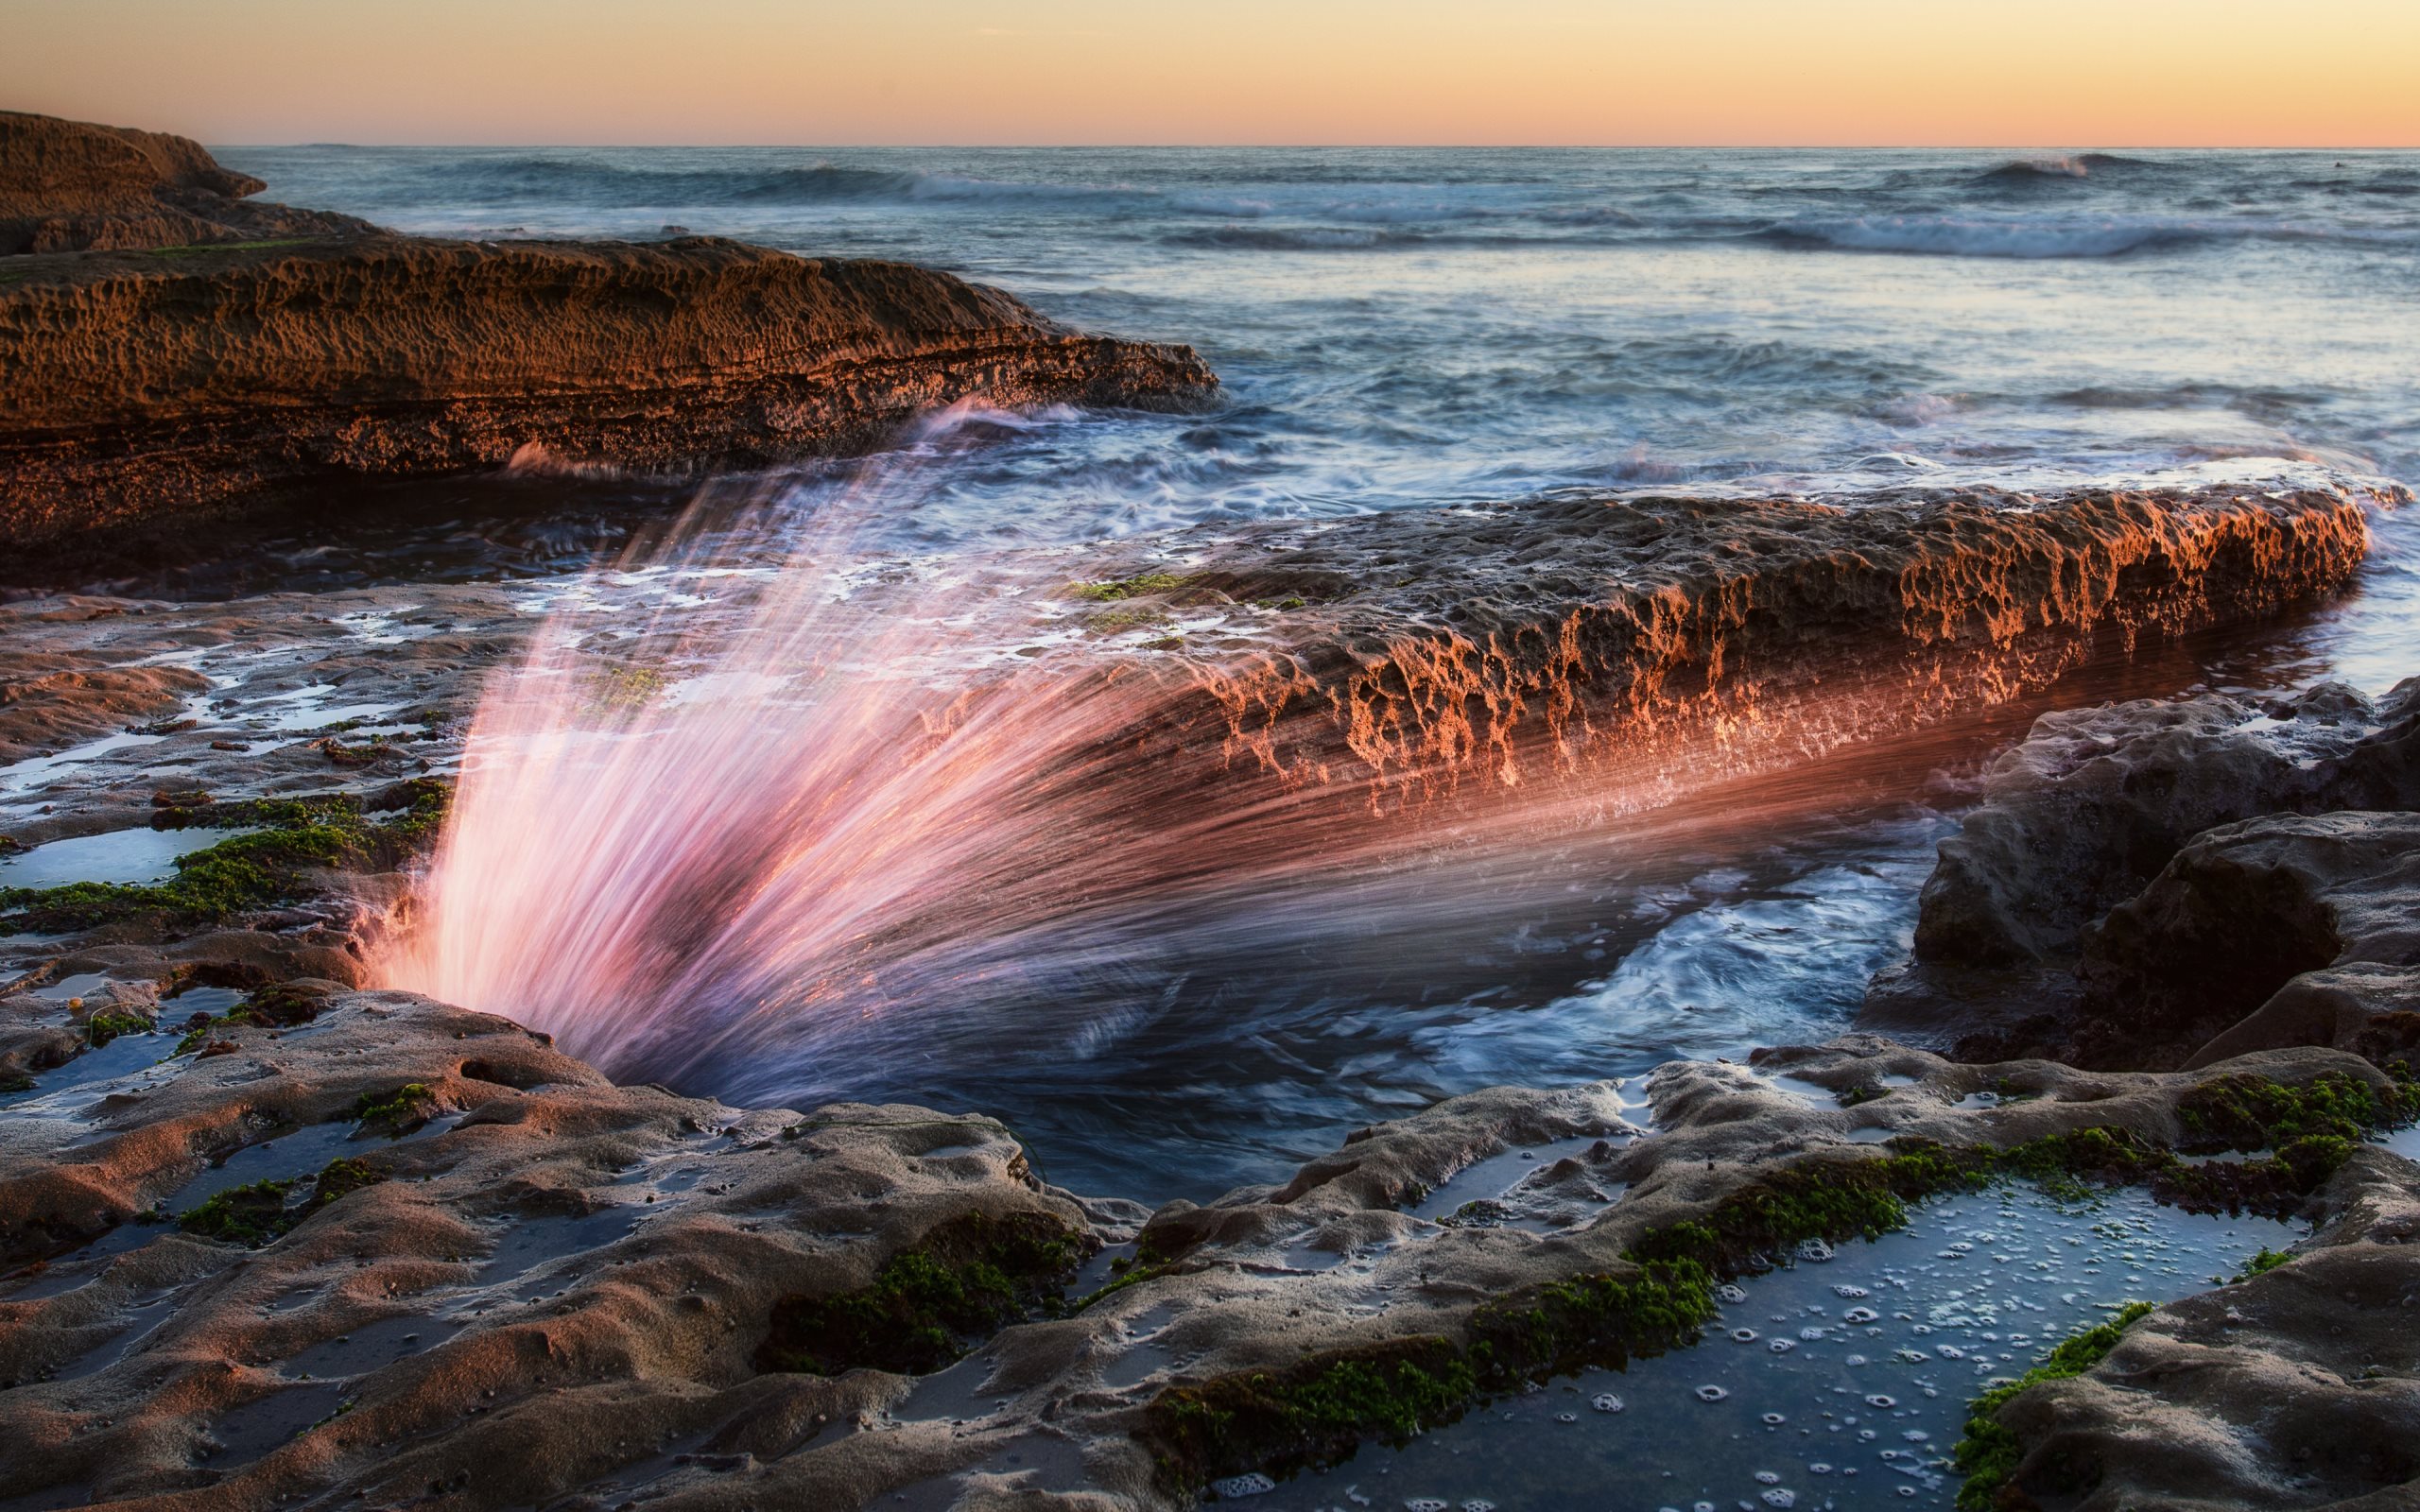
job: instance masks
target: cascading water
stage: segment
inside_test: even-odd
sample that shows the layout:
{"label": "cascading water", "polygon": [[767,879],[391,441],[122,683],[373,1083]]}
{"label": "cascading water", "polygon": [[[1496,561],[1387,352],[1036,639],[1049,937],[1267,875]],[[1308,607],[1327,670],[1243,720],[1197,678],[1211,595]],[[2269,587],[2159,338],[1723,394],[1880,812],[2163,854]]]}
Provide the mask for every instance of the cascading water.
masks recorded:
{"label": "cascading water", "polygon": [[[1054,604],[1067,587],[1063,559],[871,563],[854,548],[860,525],[890,509],[919,466],[911,455],[865,463],[855,489],[799,521],[776,499],[740,528],[697,523],[556,598],[522,663],[493,684],[476,717],[452,816],[414,917],[383,947],[375,979],[540,1025],[614,1074],[710,1089],[724,1097],[804,1099],[844,1091],[866,1063],[984,1063],[1003,1040],[1096,1054],[1147,1016],[1155,995],[1202,959],[1265,960],[1317,940],[1321,970],[1361,956],[1450,956],[1456,934],[1568,888],[1570,869],[1538,864],[1542,848],[1611,843],[1603,820],[1622,808],[1618,779],[1500,789],[1441,818],[1374,801],[1343,778],[1307,789],[1208,752],[1173,753],[1150,740],[1155,721],[1215,676],[1184,658],[1089,655]],[[779,565],[731,566],[733,541],[754,531],[797,537]],[[1838,797],[1782,785],[1761,799],[1765,811]],[[1719,822],[1752,823],[1735,804]]]}
{"label": "cascading water", "polygon": [[[1701,599],[1675,586],[1642,591],[1639,636],[1583,647],[1575,619],[1549,626],[1551,683],[1506,683],[1510,641],[1479,646],[1424,621],[1380,651],[1362,641],[1337,664],[1349,694],[1224,629],[1197,652],[1099,636],[1120,615],[1070,592],[1069,575],[1099,560],[1038,551],[913,559],[867,556],[863,534],[912,503],[929,445],[862,465],[855,487],[809,509],[778,495],[737,521],[704,516],[556,596],[522,663],[491,686],[475,725],[453,813],[417,913],[382,949],[375,979],[539,1025],[609,1072],[760,1104],[860,1094],[915,1066],[956,1079],[1021,1056],[1081,1061],[1142,1036],[1188,978],[1251,998],[1253,974],[1282,969],[1298,987],[1448,967],[1483,935],[1533,921],[1591,878],[1839,805],[1853,778],[1807,764],[1857,744],[1908,793],[1976,710],[2038,689],[2093,644],[2095,621],[2070,612],[2048,642],[2021,611],[1981,635],[1846,641],[1824,632],[1815,660],[1774,649],[1743,669],[1755,576],[1737,575],[1724,507]],[[1777,577],[1806,568],[1872,612],[1824,547],[1774,547]],[[1635,694],[1591,731],[1581,702],[1590,680]],[[1802,577],[1778,613],[1829,623]],[[2360,535],[2359,512],[2321,510],[2345,539]],[[1570,717],[1507,722],[1525,701]],[[2328,560],[2324,531],[2290,536]],[[1885,578],[1884,593],[1919,593],[1916,578]],[[2115,590],[2118,556],[2092,558]],[[1611,613],[1627,589],[1595,588]]]}

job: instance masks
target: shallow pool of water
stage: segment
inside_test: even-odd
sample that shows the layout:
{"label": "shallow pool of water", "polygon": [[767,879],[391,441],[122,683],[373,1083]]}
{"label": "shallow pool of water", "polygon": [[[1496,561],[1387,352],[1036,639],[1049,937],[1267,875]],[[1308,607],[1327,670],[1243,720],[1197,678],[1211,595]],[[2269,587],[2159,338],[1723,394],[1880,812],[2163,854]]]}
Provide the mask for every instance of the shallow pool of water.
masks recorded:
{"label": "shallow pool of water", "polygon": [[2087,1205],[2063,1204],[2027,1185],[1919,1208],[1907,1229],[1740,1283],[1698,1345],[1617,1370],[1593,1370],[1487,1406],[1399,1450],[1371,1449],[1328,1472],[1302,1475],[1247,1501],[1257,1512],[1494,1506],[1504,1512],[1703,1512],[1951,1506],[1960,1481],[1945,1461],[1960,1437],[1968,1401],[1994,1379],[2019,1375],[2064,1337],[2101,1321],[2127,1300],[2169,1301],[2230,1278],[2260,1247],[2284,1248],[2303,1230],[2273,1220],[2189,1214],[2155,1204],[2141,1191],[2118,1191]]}
{"label": "shallow pool of water", "polygon": [[175,875],[178,857],[207,849],[242,832],[234,829],[159,830],[137,828],[52,841],[0,859],[0,887],[49,888],[77,883],[146,884],[165,881]]}
{"label": "shallow pool of water", "polygon": [[[15,1110],[59,1114],[70,1112],[86,1097],[99,1094],[101,1084],[138,1076],[170,1055],[178,1040],[165,1034],[139,1033],[119,1035],[99,1047],[87,1048],[60,1066],[33,1074],[29,1089],[0,1095],[0,1106]],[[148,1084],[129,1080],[130,1088]]]}

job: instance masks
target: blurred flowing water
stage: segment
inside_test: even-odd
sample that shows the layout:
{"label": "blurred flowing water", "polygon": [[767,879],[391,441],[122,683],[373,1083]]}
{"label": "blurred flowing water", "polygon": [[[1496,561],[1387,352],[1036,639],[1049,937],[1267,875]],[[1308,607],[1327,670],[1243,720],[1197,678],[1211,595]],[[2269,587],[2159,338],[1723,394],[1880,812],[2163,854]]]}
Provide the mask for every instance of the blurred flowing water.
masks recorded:
{"label": "blurred flowing water", "polygon": [[[728,234],[817,254],[906,258],[1004,285],[1067,324],[1197,345],[1227,386],[1214,413],[960,415],[890,457],[786,473],[751,532],[582,578],[635,528],[613,484],[566,482],[543,514],[507,517],[473,489],[441,490],[344,543],[269,530],[148,587],[178,593],[481,576],[527,579],[531,603],[697,643],[730,587],[797,603],[799,563],[966,578],[1004,547],[1056,547],[1188,524],[1430,507],[1576,487],[1795,492],[1851,504],[1878,487],[2370,474],[2420,482],[2420,158],[2408,154],[1312,150],[414,149],[317,146],[221,150],[280,197],[425,232],[474,236]],[[717,934],[657,940],[656,1000],[686,1004],[615,1070],[763,1102],[889,1097],[986,1109],[1019,1128],[1055,1179],[1087,1189],[1201,1196],[1328,1148],[1350,1126],[1486,1083],[1577,1079],[1831,1032],[1853,1011],[1868,973],[1905,947],[1915,890],[1979,760],[2024,727],[2021,708],[1888,752],[1847,754],[1685,823],[1528,837],[1483,863],[1402,866],[1263,901],[1294,927],[1236,933],[1173,914],[1147,919],[1152,946],[1005,996],[997,971],[971,969],[918,1019],[819,1022],[809,1054],[691,1055],[681,1030],[800,1001],[801,959]],[[2060,688],[2054,701],[2348,678],[2376,690],[2412,671],[2420,592],[2408,509],[2377,516],[2377,553],[2346,600],[2256,633],[2201,640]],[[1009,857],[961,827],[883,870],[888,896],[930,899]],[[763,813],[666,803],[680,835],[796,848]],[[778,771],[785,752],[708,740],[680,770]],[[492,1003],[545,1017],[574,1047],[616,1010]],[[969,788],[953,799],[961,818],[1013,798]],[[823,606],[802,621],[846,640],[847,612]],[[812,541],[805,522],[846,516],[844,541]]]}

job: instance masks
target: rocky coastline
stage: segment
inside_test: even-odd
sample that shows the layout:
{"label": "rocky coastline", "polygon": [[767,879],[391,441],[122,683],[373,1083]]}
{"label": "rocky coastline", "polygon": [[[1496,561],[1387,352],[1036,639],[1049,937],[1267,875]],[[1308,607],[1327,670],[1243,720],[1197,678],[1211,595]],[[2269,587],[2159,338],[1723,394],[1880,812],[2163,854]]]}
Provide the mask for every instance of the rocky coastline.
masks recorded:
{"label": "rocky coastline", "polygon": [[2198,630],[2250,624],[2321,599],[2344,585],[2370,546],[2364,510],[2389,500],[2357,485],[2332,490],[2068,491],[2023,498],[1979,490],[1868,499],[1850,508],[1794,500],[1582,494],[1476,507],[1183,532],[1085,561],[1075,611],[1120,644],[1178,654],[1197,675],[1171,706],[1152,710],[1150,735],[1181,754],[1216,747],[1221,765],[1393,809],[1562,779],[1653,778],[1713,749],[1735,770],[1797,759],[2034,694],[2090,660],[2118,658]]}
{"label": "rocky coastline", "polygon": [[[2051,714],[1998,764],[1926,892],[1917,957],[1876,983],[1868,1036],[1760,1053],[1752,1066],[1676,1062],[1636,1088],[1496,1089],[1361,1132],[1283,1184],[1157,1210],[1042,1183],[1013,1135],[977,1111],[853,1107],[751,1110],[612,1083],[507,1020],[359,986],[358,932],[435,833],[459,724],[441,716],[411,740],[323,738],[223,752],[206,725],[156,737],[199,781],[144,798],[107,781],[20,833],[31,841],[132,822],[268,828],[233,843],[267,879],[195,863],[167,888],[9,897],[12,926],[52,932],[39,966],[11,985],[0,1065],[31,1096],[0,1112],[9,1280],[0,1299],[7,1504],[570,1506],[656,1505],[1185,1506],[1210,1483],[1324,1464],[1559,1371],[1689,1348],[1719,1289],[1812,1242],[1840,1245],[1895,1228],[1917,1203],[2002,1180],[2145,1189],[2180,1207],[2292,1215],[2316,1230],[2273,1270],[2134,1320],[2092,1367],[1997,1403],[1999,1505],[2118,1505],[2194,1486],[2197,1506],[2330,1505],[2407,1483],[2420,1469],[2331,1446],[2387,1442],[2411,1407],[2411,1362],[2342,1319],[2409,1296],[2420,1168],[2368,1143],[2413,1117],[2409,885],[2411,684],[2380,700],[2325,686],[2265,708],[2209,696]],[[443,628],[402,649],[327,641],[271,678],[448,704],[510,648],[511,608],[491,589],[460,589],[408,609]],[[291,614],[272,601],[179,607],[53,601],[12,609],[18,627],[79,648],[92,678]],[[1566,1151],[1465,1224],[1412,1211],[1461,1170],[1530,1145]],[[158,1048],[90,1095],[71,1080],[118,1035]],[[2233,983],[2226,1006],[2143,1012],[2198,970]],[[1289,615],[1326,625],[1379,610],[1333,586]],[[1990,1031],[1993,989],[2066,1016]],[[1946,959],[1944,940],[2024,938],[2038,954]],[[2309,919],[2309,939],[2280,955],[2270,919]],[[2297,1381],[2290,1424],[2265,1411],[2280,1371]],[[1868,598],[1876,621],[1904,634],[1902,600]],[[1302,563],[1272,554],[1269,583],[1306,584]],[[2257,966],[2210,954],[2214,938],[2269,954]],[[372,591],[322,621],[390,608]],[[1908,525],[1863,521],[1872,552]]]}
{"label": "rocky coastline", "polygon": [[[64,842],[157,838],[179,852],[162,879],[0,889],[0,1511],[309,1508],[1170,1512],[1348,1465],[1580,1372],[1730,1348],[1712,1326],[1761,1281],[1905,1231],[1927,1206],[2013,1191],[2296,1222],[2306,1234],[2171,1301],[2123,1309],[1960,1407],[1964,1435],[1923,1452],[1971,1508],[2405,1507],[2420,1481],[2420,679],[2376,696],[2332,683],[2266,701],[2204,693],[2049,713],[1993,764],[1924,889],[1911,954],[1876,978],[1853,1034],[1580,1086],[1488,1088],[1354,1131],[1282,1181],[1161,1206],[1051,1185],[1014,1132],[978,1108],[747,1108],[611,1079],[511,1018],[373,987],[363,960],[441,837],[480,685],[528,636],[527,604],[483,583],[272,593],[206,604],[63,594],[0,605],[0,857]],[[2042,696],[2063,678],[2192,633],[2248,626],[2325,599],[2355,572],[2380,494],[2344,489],[1887,496],[1863,507],[1627,494],[1147,536],[1033,564],[1052,648],[1013,666],[1154,691],[1126,738],[1202,803],[1329,788],[1379,817],[1714,752],[1748,767]],[[670,472],[873,446],[936,404],[1189,404],[1215,382],[1190,352],[1059,332],[1003,294],[899,265],[808,261],[708,238],[645,246],[425,242],[267,205],[182,139],[0,116],[0,162],[47,198],[1,203],[0,345],[24,383],[0,399],[1,534],[20,547],[160,525],[337,478],[593,462]],[[1889,1319],[1858,1307],[1817,1329],[1834,1343]]]}

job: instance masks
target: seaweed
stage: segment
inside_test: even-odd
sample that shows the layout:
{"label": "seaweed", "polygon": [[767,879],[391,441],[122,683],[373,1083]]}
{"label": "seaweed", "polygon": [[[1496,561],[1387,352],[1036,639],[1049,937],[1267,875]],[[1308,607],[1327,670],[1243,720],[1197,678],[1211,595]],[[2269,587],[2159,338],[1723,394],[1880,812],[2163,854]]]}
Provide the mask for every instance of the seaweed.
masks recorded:
{"label": "seaweed", "polygon": [[86,1023],[86,1036],[91,1047],[99,1048],[122,1036],[152,1033],[154,1026],[150,1021],[137,1015],[102,1012],[95,1015]]}
{"label": "seaweed", "polygon": [[2016,1434],[1997,1421],[1997,1413],[2014,1397],[2035,1385],[2079,1376],[2099,1364],[2114,1350],[2128,1327],[2153,1310],[2150,1303],[2129,1302],[2111,1319],[2069,1337],[2052,1349],[2042,1363],[2014,1380],[1993,1386],[1972,1400],[1963,1435],[1952,1454],[1952,1464],[1965,1478],[1954,1503],[1961,1512],[1989,1512],[2022,1458],[2022,1444]]}
{"label": "seaweed", "polygon": [[1479,1389],[1479,1379],[1464,1350],[1442,1336],[1414,1336],[1319,1357],[1280,1371],[1236,1373],[1164,1391],[1150,1406],[1161,1465],[1317,1464],[1342,1458],[1369,1435],[1395,1444],[1460,1417]]}
{"label": "seaweed", "polygon": [[769,1330],[754,1359],[759,1371],[837,1375],[862,1366],[917,1375],[939,1369],[968,1352],[974,1342],[1034,1312],[1048,1311],[1093,1244],[1088,1236],[1044,1212],[1022,1212],[994,1217],[976,1212],[943,1224],[889,1260],[870,1285],[834,1295],[785,1298],[772,1311]]}
{"label": "seaweed", "polygon": [[2420,1119],[2420,1092],[2399,1080],[2382,1089],[2346,1073],[2329,1071],[2298,1085],[2247,1074],[2219,1077],[2200,1084],[2181,1098],[2176,1110],[2186,1137],[2182,1146],[2187,1153],[2283,1149],[2304,1140],[2318,1138],[2356,1143],[2370,1132]]}
{"label": "seaweed", "polygon": [[1182,576],[1161,572],[1141,574],[1120,579],[1074,583],[1066,590],[1071,597],[1095,602],[1106,602],[1170,592],[1185,585],[1190,579]]}
{"label": "seaweed", "polygon": [[351,1116],[368,1129],[381,1130],[395,1138],[424,1125],[442,1108],[435,1093],[425,1084],[415,1082],[403,1085],[389,1092],[364,1092],[358,1097]]}
{"label": "seaweed", "polygon": [[292,1228],[286,1211],[287,1194],[297,1183],[290,1179],[267,1179],[219,1192],[179,1217],[179,1228],[191,1234],[256,1248],[267,1244]]}
{"label": "seaweed", "polygon": [[258,1248],[285,1235],[323,1208],[351,1194],[386,1180],[386,1176],[358,1157],[335,1159],[312,1178],[310,1192],[299,1204],[289,1201],[292,1191],[301,1184],[298,1178],[268,1179],[222,1191],[179,1217],[178,1226],[187,1233]]}

